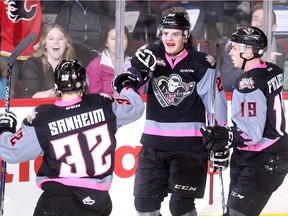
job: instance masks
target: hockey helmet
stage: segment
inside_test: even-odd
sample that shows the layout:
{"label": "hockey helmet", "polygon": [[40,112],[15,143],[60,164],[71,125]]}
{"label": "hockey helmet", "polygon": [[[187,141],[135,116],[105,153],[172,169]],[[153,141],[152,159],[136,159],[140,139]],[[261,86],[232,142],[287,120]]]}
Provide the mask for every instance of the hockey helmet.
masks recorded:
{"label": "hockey helmet", "polygon": [[160,23],[157,32],[157,37],[159,37],[159,39],[162,35],[162,30],[165,28],[174,29],[178,29],[182,30],[183,34],[183,35],[185,38],[189,38],[190,34],[190,27],[189,16],[186,14],[182,12],[178,12],[176,13],[171,13],[164,17]]}
{"label": "hockey helmet", "polygon": [[[247,26],[249,27],[238,27],[235,32],[232,33],[232,36],[230,41],[245,45],[244,50],[247,46],[253,48],[254,56],[255,57],[261,57],[264,53],[266,51],[268,42],[267,43],[267,38],[263,31],[260,29],[256,27],[252,26]],[[241,53],[241,49],[240,47],[240,51]]]}
{"label": "hockey helmet", "polygon": [[66,61],[68,60],[63,60],[59,62],[55,69],[54,77],[55,83],[57,86],[57,91],[65,92],[66,91],[76,91],[80,89],[84,91],[86,90],[86,71],[84,67],[80,64],[79,65],[78,60],[70,59],[72,60]]}

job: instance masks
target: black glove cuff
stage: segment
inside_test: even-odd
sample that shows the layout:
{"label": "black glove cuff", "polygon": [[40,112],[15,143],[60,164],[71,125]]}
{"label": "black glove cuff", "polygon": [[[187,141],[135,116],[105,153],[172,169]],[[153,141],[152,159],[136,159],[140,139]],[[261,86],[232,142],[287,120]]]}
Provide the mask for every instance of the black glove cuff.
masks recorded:
{"label": "black glove cuff", "polygon": [[123,83],[123,86],[121,90],[126,87],[128,88],[132,88],[136,93],[140,95],[140,94],[135,84],[136,83],[131,81],[127,81]]}
{"label": "black glove cuff", "polygon": [[16,129],[8,127],[0,127],[0,134],[2,134],[4,132],[8,132],[15,133],[16,131]]}

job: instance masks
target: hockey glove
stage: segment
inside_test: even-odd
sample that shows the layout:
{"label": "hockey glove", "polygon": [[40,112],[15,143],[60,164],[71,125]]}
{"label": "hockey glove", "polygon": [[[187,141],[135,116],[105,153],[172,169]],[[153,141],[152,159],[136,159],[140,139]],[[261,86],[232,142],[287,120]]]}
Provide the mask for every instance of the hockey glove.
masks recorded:
{"label": "hockey glove", "polygon": [[154,54],[148,49],[138,49],[135,54],[131,59],[131,65],[137,68],[141,73],[143,79],[148,76],[149,71],[154,71],[156,66],[156,58]]}
{"label": "hockey glove", "polygon": [[210,151],[217,152],[224,152],[230,148],[234,147],[234,133],[231,127],[215,125],[214,127],[210,126],[202,127],[200,130],[203,136],[203,140],[206,150],[210,152]]}
{"label": "hockey glove", "polygon": [[142,86],[141,82],[142,83],[140,79],[135,76],[134,74],[126,72],[124,72],[119,74],[113,79],[112,86],[115,91],[119,93],[120,93],[123,88],[128,86],[137,89],[138,89]]}
{"label": "hockey glove", "polygon": [[7,131],[9,131],[13,133],[17,132],[16,131],[17,122],[16,115],[12,112],[5,112],[7,113],[0,114],[0,133]]}
{"label": "hockey glove", "polygon": [[222,171],[226,169],[229,165],[230,159],[230,150],[227,150],[223,152],[210,152],[209,160],[210,162],[210,166],[212,170],[209,170],[214,172],[218,170],[222,170]]}

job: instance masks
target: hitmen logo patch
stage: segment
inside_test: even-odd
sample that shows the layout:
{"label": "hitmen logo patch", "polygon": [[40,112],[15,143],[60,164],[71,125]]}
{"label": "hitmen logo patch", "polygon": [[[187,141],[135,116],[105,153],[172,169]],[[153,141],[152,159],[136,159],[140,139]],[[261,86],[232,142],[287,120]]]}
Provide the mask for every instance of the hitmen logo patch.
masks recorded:
{"label": "hitmen logo patch", "polygon": [[31,125],[32,121],[36,118],[36,114],[39,113],[35,111],[35,110],[34,108],[31,112],[31,113],[28,114],[26,118],[28,123],[30,123]]}
{"label": "hitmen logo patch", "polygon": [[206,55],[205,59],[206,57],[206,61],[207,61],[212,65],[210,66],[215,66],[216,62],[216,60],[210,55]]}
{"label": "hitmen logo patch", "polygon": [[252,89],[256,88],[254,86],[254,81],[251,77],[249,78],[243,78],[239,83],[239,89],[242,90],[246,88],[248,89]]}

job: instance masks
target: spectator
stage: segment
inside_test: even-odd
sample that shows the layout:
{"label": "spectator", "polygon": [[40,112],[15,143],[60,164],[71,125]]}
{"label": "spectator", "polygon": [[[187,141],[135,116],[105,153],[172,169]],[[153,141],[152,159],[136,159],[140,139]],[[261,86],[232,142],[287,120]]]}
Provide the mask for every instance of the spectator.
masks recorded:
{"label": "spectator", "polygon": [[[139,155],[134,184],[134,205],[139,216],[160,216],[161,204],[166,196],[171,192],[170,205],[170,211],[173,216],[185,215],[193,216],[197,215],[195,199],[203,197],[206,184],[208,155],[204,148],[201,135],[199,129],[206,124],[206,114],[211,114],[213,110],[211,102],[214,94],[216,110],[215,114],[217,123],[222,125],[227,123],[227,107],[226,100],[220,77],[217,77],[215,70],[215,59],[207,54],[186,49],[185,46],[190,35],[190,26],[189,17],[184,13],[171,13],[162,19],[157,31],[162,43],[150,44],[138,50],[132,58],[130,73],[142,73],[144,78],[150,73],[150,78],[148,87],[146,109],[146,117],[144,129],[141,139],[142,149]],[[219,83],[213,92],[216,76]]]}
{"label": "spectator", "polygon": [[[112,95],[114,94],[114,90],[112,88],[112,82],[115,76],[115,59],[116,43],[115,45],[116,39],[116,33],[115,24],[111,24],[107,29],[104,34],[104,43],[105,47],[101,54],[94,59],[90,62],[87,68],[88,84],[88,92],[91,93],[100,93],[100,92]],[[127,28],[125,26],[125,34],[123,38],[124,60],[124,65],[130,64],[129,57],[126,51],[129,46],[130,40],[130,35]]]}
{"label": "spectator", "polygon": [[40,44],[38,49],[25,63],[22,70],[22,89],[20,93],[22,95],[19,97],[25,97],[42,98],[55,97],[54,84],[54,71],[58,63],[63,59],[68,60],[75,57],[74,49],[72,45],[70,36],[67,33],[62,27],[56,24],[53,24],[46,27],[40,40]]}
{"label": "spectator", "polygon": [[231,127],[223,127],[218,125],[213,127],[206,127],[202,131],[207,151],[217,152],[220,155],[227,155],[227,161],[230,155],[226,153],[228,149],[233,147],[230,169],[230,184],[227,203],[227,212],[222,216],[259,216],[272,195],[283,182],[288,172],[288,137],[285,126],[285,112],[283,98],[283,70],[276,65],[270,62],[264,62],[261,58],[267,47],[267,38],[263,31],[258,28],[253,26],[247,27],[240,27],[232,34],[229,54],[233,61],[235,68],[241,68],[244,72],[235,80],[235,89],[232,94],[231,109],[232,123]]}
{"label": "spectator", "polygon": [[[234,87],[234,83],[236,78],[243,73],[243,69],[239,68],[238,69],[234,67],[231,59],[226,51],[225,45],[220,48],[222,49],[221,53],[222,57],[221,62],[221,70],[220,68],[223,84],[225,88],[225,91],[233,91]],[[285,61],[286,57],[286,53],[284,48],[277,44],[276,38],[272,35],[271,46],[271,62],[276,64],[277,65],[283,70],[284,70]],[[254,9],[252,13],[251,25],[259,28],[263,31],[263,3],[257,3],[254,7]],[[273,31],[277,28],[275,12],[273,10],[272,15],[272,21],[271,30]]]}
{"label": "spectator", "polygon": [[12,92],[12,97],[14,96],[15,85],[21,78],[21,69],[24,63],[30,55],[34,52],[38,42],[41,35],[42,11],[40,0],[14,1],[9,1],[1,0],[0,3],[0,60],[2,63],[5,71],[7,71],[8,61],[9,57],[16,47],[26,36],[32,32],[34,32],[37,34],[37,38],[26,48],[22,52],[14,63],[13,68],[11,88]]}
{"label": "spectator", "polygon": [[115,1],[94,1],[72,0],[68,1],[49,1],[49,8],[54,7],[58,14],[56,18],[55,22],[63,27],[68,33],[72,39],[73,45],[76,51],[76,56],[82,63],[86,68],[90,61],[99,55],[98,51],[102,45],[101,42],[103,32],[106,27],[115,22]]}
{"label": "spectator", "polygon": [[[271,28],[272,32],[271,49],[271,62],[278,65],[283,71],[284,69],[284,68],[286,57],[285,49],[279,45],[277,43],[275,36],[273,35],[273,31],[275,31],[277,27],[277,24],[276,15],[274,11],[272,11],[272,24]],[[263,3],[259,3],[254,6],[254,7],[252,15],[251,25],[260,28],[262,31],[263,29],[264,22],[263,19]],[[264,58],[267,54],[269,53],[264,53]]]}
{"label": "spectator", "polygon": [[247,14],[245,15],[250,15],[251,11],[251,4],[250,0],[245,0],[241,1],[241,3],[237,6],[236,10],[240,12]]}
{"label": "spectator", "polygon": [[107,97],[99,94],[85,95],[86,83],[85,85],[86,75],[85,69],[75,60],[62,60],[55,69],[55,82],[62,99],[53,104],[41,105],[35,108],[22,122],[20,129],[16,132],[17,119],[15,115],[11,112],[0,115],[0,138],[1,142],[0,157],[9,163],[20,163],[43,156],[43,161],[36,175],[37,186],[43,190],[34,211],[34,216],[54,215],[61,216],[78,216],[83,215],[88,216],[109,216],[112,209],[112,204],[109,192],[113,177],[115,151],[116,147],[116,140],[115,135],[118,128],[128,124],[140,118],[144,110],[144,104],[133,83],[127,78],[124,86],[119,82],[122,90],[118,98]]}

